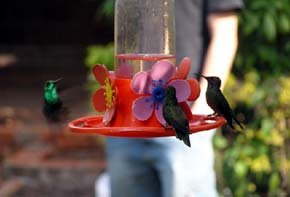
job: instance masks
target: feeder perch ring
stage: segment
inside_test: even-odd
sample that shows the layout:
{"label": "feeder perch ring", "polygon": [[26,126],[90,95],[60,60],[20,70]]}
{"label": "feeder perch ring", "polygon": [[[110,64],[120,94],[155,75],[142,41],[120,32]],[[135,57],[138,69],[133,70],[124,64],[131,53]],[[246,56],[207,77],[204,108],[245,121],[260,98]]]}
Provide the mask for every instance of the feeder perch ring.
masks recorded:
{"label": "feeder perch ring", "polygon": [[[165,128],[161,126],[160,127],[150,126],[151,125],[139,127],[135,126],[125,127],[118,127],[104,126],[102,122],[102,116],[91,116],[89,117],[85,117],[77,119],[69,123],[69,126],[72,132],[79,133],[93,134],[97,134],[107,136],[117,137],[140,138],[162,137],[175,136],[175,132],[173,131],[172,127],[167,127]],[[210,117],[206,115],[192,115],[192,117],[189,121],[190,130],[191,134],[208,130],[214,129],[221,126],[226,123],[225,119],[222,117],[216,116],[218,117]]]}

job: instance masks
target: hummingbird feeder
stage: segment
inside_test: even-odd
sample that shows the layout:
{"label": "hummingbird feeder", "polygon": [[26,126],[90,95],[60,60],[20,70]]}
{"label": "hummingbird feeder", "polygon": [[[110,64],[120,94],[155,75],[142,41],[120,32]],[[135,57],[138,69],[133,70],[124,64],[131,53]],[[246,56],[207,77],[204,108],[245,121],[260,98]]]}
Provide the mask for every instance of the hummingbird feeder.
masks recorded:
{"label": "hummingbird feeder", "polygon": [[105,112],[101,115],[80,118],[70,122],[69,127],[73,132],[84,133],[94,133],[108,136],[123,137],[137,137],[141,138],[150,137],[176,136],[171,126],[167,126],[162,114],[162,107],[165,96],[165,90],[167,86],[175,86],[177,99],[187,116],[189,123],[191,133],[209,130],[219,127],[225,124],[225,119],[221,117],[210,117],[207,115],[200,115],[192,114],[187,101],[193,102],[199,97],[200,91],[199,83],[196,79],[187,77],[191,66],[191,60],[185,57],[176,68],[175,47],[175,33],[174,0],[158,0],[154,1],[132,0],[117,0],[115,4],[115,66],[114,71],[108,71],[105,65],[98,64],[94,66],[93,71],[96,80],[100,83],[101,87],[94,92],[93,99],[93,104],[97,112]]}

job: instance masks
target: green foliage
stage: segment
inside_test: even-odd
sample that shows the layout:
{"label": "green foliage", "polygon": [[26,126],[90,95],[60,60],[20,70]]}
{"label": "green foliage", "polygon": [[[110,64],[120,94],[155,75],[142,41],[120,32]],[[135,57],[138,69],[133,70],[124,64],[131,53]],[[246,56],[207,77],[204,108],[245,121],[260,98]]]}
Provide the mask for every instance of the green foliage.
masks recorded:
{"label": "green foliage", "polygon": [[[290,88],[290,77],[272,78],[256,81],[254,77],[248,77],[254,74],[250,72],[245,74],[246,81],[240,82],[236,77],[232,76],[227,84],[225,94],[229,96],[231,102],[235,103],[236,108],[243,103],[243,107],[244,115],[253,117],[250,121],[245,118],[246,128],[244,132],[238,134],[233,141],[225,146],[226,142],[220,143],[215,143],[216,147],[223,153],[223,175],[226,181],[226,185],[230,187],[235,195],[242,196],[249,194],[259,194],[272,192],[276,194],[283,192],[281,183],[288,181],[289,177],[282,177],[281,175],[290,170],[290,154],[289,150],[290,140]],[[215,141],[220,141],[221,136],[217,135]]]}
{"label": "green foliage", "polygon": [[86,66],[91,69],[95,64],[102,64],[106,65],[109,70],[113,70],[114,62],[114,46],[113,44],[109,44],[105,46],[99,45],[95,45],[88,47],[85,62]]}
{"label": "green foliage", "polygon": [[267,75],[278,75],[282,72],[287,72],[289,75],[290,69],[289,59],[290,47],[290,4],[289,0],[244,0],[245,8],[240,15],[240,30],[239,39],[240,43],[239,52],[236,59],[236,65],[238,70],[249,70],[254,69],[259,71],[263,76],[267,77]]}
{"label": "green foliage", "polygon": [[88,78],[89,84],[89,88],[92,92],[92,93],[97,89],[99,88],[99,85],[94,78],[94,77],[91,71],[92,71],[93,66],[97,64],[104,64],[108,69],[109,70],[113,70],[114,64],[114,46],[113,44],[109,44],[105,46],[101,45],[94,45],[87,48],[87,52],[85,60],[85,65],[86,63],[87,68],[89,68],[89,73]]}
{"label": "green foliage", "polygon": [[234,69],[234,75],[230,76],[225,89],[225,94],[234,108],[237,116],[243,119],[246,128],[225,142],[220,139],[225,139],[221,134],[217,134],[214,140],[217,153],[222,159],[219,163],[218,176],[222,177],[222,183],[219,183],[220,191],[224,191],[227,187],[234,196],[247,196],[251,195],[258,196],[268,195],[273,196],[289,194],[290,184],[290,80],[289,72],[290,70],[290,4],[289,0],[244,0],[245,8],[240,14],[239,48]]}
{"label": "green foliage", "polygon": [[114,15],[114,8],[115,0],[104,0],[100,7],[96,13],[96,15],[97,19],[102,20],[106,20],[106,22],[111,21],[111,23]]}
{"label": "green foliage", "polygon": [[105,0],[102,6],[102,12],[106,17],[110,17],[111,18],[114,14],[114,6],[115,0]]}

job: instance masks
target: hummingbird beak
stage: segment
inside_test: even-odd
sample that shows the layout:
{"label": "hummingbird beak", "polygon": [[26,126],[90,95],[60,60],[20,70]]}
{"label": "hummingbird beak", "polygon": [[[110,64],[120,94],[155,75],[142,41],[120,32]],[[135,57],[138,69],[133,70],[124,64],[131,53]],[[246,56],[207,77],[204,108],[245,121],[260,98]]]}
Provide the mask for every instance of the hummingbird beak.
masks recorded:
{"label": "hummingbird beak", "polygon": [[207,78],[207,77],[201,74],[195,73],[196,76],[205,78],[206,80]]}
{"label": "hummingbird beak", "polygon": [[60,82],[58,81],[62,80],[62,78],[58,78],[58,79],[52,81],[55,83]]}

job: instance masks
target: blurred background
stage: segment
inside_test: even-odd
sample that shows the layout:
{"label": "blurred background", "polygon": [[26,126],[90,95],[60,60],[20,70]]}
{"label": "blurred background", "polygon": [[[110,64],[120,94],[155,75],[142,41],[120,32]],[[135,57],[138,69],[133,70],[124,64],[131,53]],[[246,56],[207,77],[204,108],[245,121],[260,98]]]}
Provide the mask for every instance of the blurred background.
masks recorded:
{"label": "blurred background", "polygon": [[[42,114],[43,94],[43,88],[46,80],[63,79],[59,82],[60,88],[67,90],[64,101],[71,112],[70,120],[95,112],[91,108],[90,92],[87,86],[89,70],[86,66],[85,62],[89,46],[96,44],[103,46],[113,42],[113,19],[105,17],[106,10],[104,1],[98,0],[46,0],[42,1],[32,0],[25,1],[13,0],[11,1],[1,1],[0,12],[0,196],[81,196],[93,196],[95,179],[106,166],[103,148],[103,140],[93,135],[85,135],[73,134],[64,127],[60,128],[56,133],[52,133]],[[100,64],[104,60],[99,60]]]}
{"label": "blurred background", "polygon": [[[91,106],[90,97],[94,81],[90,70],[95,63],[102,63],[112,69],[114,61],[113,36],[114,0],[61,0],[39,1],[33,0],[23,1],[11,0],[1,2],[0,13],[0,196],[93,196],[95,179],[106,167],[103,138],[95,135],[73,134],[65,128],[54,139],[41,113],[44,81],[62,77],[61,85],[65,87],[78,87],[71,94],[71,102],[72,119],[95,113]],[[290,0],[244,0],[245,7],[239,15],[239,48],[234,67],[224,92],[235,112],[245,125],[245,132],[232,134],[222,127],[216,134],[213,141],[216,153],[216,169],[219,193],[223,196],[286,196],[290,194],[290,14]],[[82,95],[81,100],[73,95]]]}

